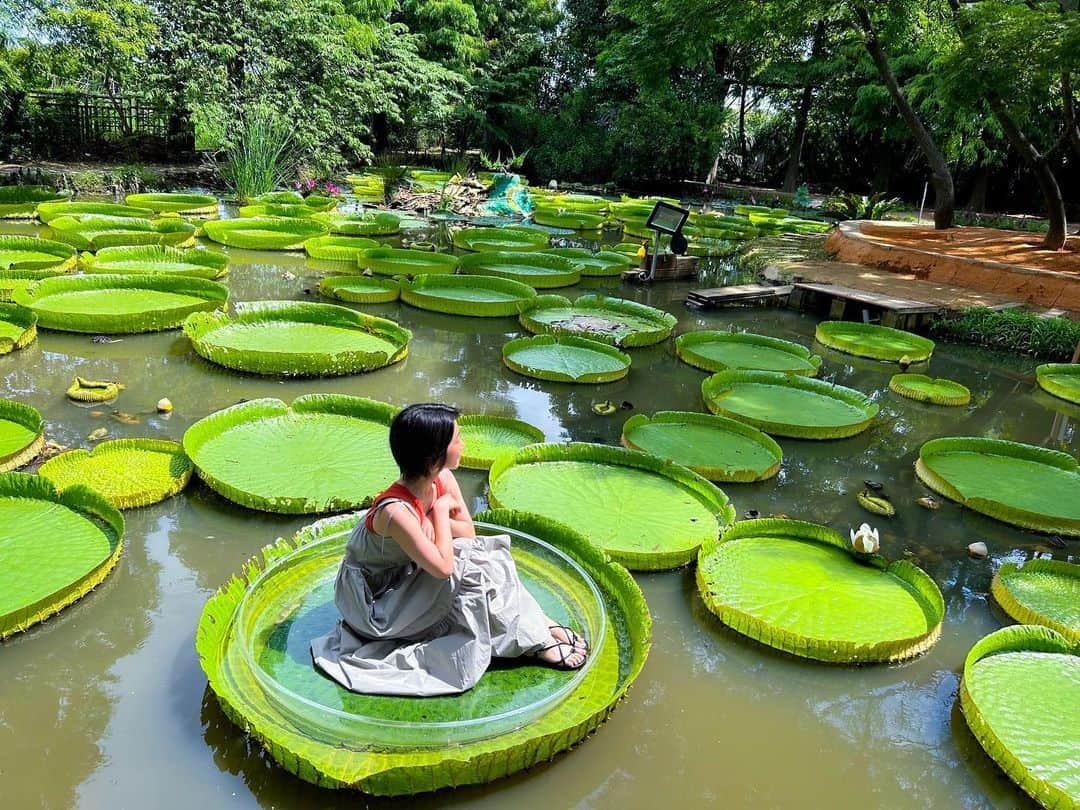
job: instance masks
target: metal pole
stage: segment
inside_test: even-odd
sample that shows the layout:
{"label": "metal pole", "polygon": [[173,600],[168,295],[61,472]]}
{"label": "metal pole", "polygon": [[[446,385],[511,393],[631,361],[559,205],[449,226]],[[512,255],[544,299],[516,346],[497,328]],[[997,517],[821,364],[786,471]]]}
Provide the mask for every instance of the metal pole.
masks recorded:
{"label": "metal pole", "polygon": [[660,241],[661,235],[659,231],[656,231],[654,238],[654,242],[652,256],[648,275],[644,278],[651,281],[654,277],[657,264],[657,259],[660,247]]}
{"label": "metal pole", "polygon": [[924,184],[924,192],[922,196],[922,201],[920,206],[919,217],[918,221],[920,225],[922,224],[923,214],[926,200],[928,192],[929,183],[927,180]]}

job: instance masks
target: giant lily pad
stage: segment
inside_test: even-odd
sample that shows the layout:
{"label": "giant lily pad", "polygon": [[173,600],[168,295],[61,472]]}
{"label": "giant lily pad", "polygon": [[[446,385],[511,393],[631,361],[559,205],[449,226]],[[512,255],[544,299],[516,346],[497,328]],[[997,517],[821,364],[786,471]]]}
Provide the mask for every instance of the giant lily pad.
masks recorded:
{"label": "giant lily pad", "polygon": [[876,554],[857,557],[844,537],[826,527],[793,519],[744,520],[726,529],[720,539],[711,538],[702,545],[697,568],[697,586],[707,607],[735,631],[793,655],[834,663],[860,663],[894,661],[917,656],[931,647],[940,635],[945,603],[937,586],[927,574],[906,559],[890,563]]}
{"label": "giant lily pad", "polygon": [[391,276],[399,275],[448,274],[454,273],[458,265],[458,258],[450,254],[381,247],[363,251],[356,256],[358,268],[370,270],[375,273]]}
{"label": "giant lily pad", "polygon": [[73,247],[65,243],[33,237],[6,235],[0,235],[0,270],[7,271],[43,270],[58,274],[65,273],[75,269],[77,257]]}
{"label": "giant lily pad", "polygon": [[229,288],[220,283],[199,278],[158,274],[154,275],[98,275],[46,278],[24,289],[13,291],[14,302],[31,309],[37,314],[40,327],[52,330],[101,334],[139,333],[177,328],[190,313],[222,308],[226,302]]}
{"label": "giant lily pad", "polygon": [[34,218],[36,209],[39,204],[64,200],[72,196],[70,191],[56,191],[48,187],[28,185],[9,185],[0,187],[0,218]]}
{"label": "giant lily pad", "polygon": [[37,208],[36,215],[44,223],[48,224],[53,220],[62,216],[95,215],[114,217],[127,217],[145,219],[149,220],[154,218],[155,212],[148,208],[136,207],[114,203],[83,201],[66,201],[62,201],[41,203]]}
{"label": "giant lily pad", "polygon": [[893,375],[889,382],[889,388],[897,394],[917,401],[946,406],[962,406],[969,404],[971,396],[969,389],[957,382],[945,379],[933,379],[925,375],[909,373]]}
{"label": "giant lily pad", "polygon": [[22,290],[43,279],[58,275],[52,271],[32,270],[0,272],[0,302],[7,303],[12,303],[15,290]]}
{"label": "giant lily pad", "polygon": [[[643,596],[630,575],[581,536],[560,525],[522,514],[496,510],[476,516],[480,533],[510,533],[522,573],[546,608],[566,616],[567,607],[545,603],[556,588],[567,606],[580,602],[573,578],[552,575],[564,568],[547,564],[545,543],[591,577],[602,601],[605,624],[602,638],[592,638],[593,662],[583,678],[530,666],[494,667],[469,694],[421,700],[345,694],[299,659],[269,650],[302,642],[298,633],[306,630],[305,616],[322,623],[310,636],[326,631],[337,616],[317,590],[293,612],[296,633],[282,621],[281,611],[242,610],[268,582],[281,580],[285,594],[296,588],[290,581],[322,569],[314,562],[324,547],[342,543],[358,518],[355,514],[324,520],[263,551],[262,561],[253,563],[208,601],[196,635],[196,645],[211,687],[229,715],[266,748],[277,762],[295,774],[323,786],[352,787],[369,794],[398,795],[495,780],[566,750],[599,726],[640,671],[648,651],[651,622]],[[312,722],[327,715],[308,703],[299,715],[279,685],[296,694],[318,690],[320,699],[340,699],[334,724]],[[242,619],[262,615],[281,622],[281,631],[253,637],[266,648],[244,656]],[[501,706],[522,716],[537,710],[531,722],[503,724],[496,716],[463,728],[461,724]],[[568,683],[571,690],[553,702],[550,695]],[[460,734],[483,737],[451,745]],[[417,746],[400,745],[409,736],[420,739]],[[356,725],[367,720],[365,731],[356,734]],[[432,720],[450,721],[450,726],[432,725]],[[531,553],[544,548],[545,558]]]}
{"label": "giant lily pad", "polygon": [[0,399],[0,473],[11,471],[27,464],[37,456],[44,444],[44,436],[45,424],[39,412],[31,406],[12,400]]}
{"label": "giant lily pad", "polygon": [[25,347],[30,344],[36,339],[37,333],[36,329],[37,317],[32,311],[17,305],[6,303],[0,303],[0,356]]}
{"label": "giant lily pad", "polygon": [[578,212],[594,214],[606,214],[612,202],[600,196],[583,194],[556,194],[554,195],[546,195],[545,199],[540,200],[535,203],[538,208],[550,208],[570,212]]}
{"label": "giant lily pad", "polygon": [[842,321],[827,321],[817,324],[814,337],[823,345],[845,353],[863,357],[894,362],[906,357],[913,363],[929,359],[934,349],[934,341],[905,331],[872,324]]}
{"label": "giant lily pad", "polygon": [[399,233],[401,226],[401,219],[398,215],[386,212],[370,212],[338,213],[320,213],[314,218],[325,225],[331,233],[350,236],[389,236]]}
{"label": "giant lily pad", "polygon": [[628,355],[613,347],[597,341],[568,336],[539,335],[532,337],[514,339],[504,344],[502,352],[504,363],[511,369],[521,374],[543,380],[576,383],[599,383],[610,382],[626,377],[632,361]]}
{"label": "giant lily pad", "polygon": [[702,382],[702,391],[706,404],[712,412],[740,420],[772,435],[806,439],[834,439],[856,435],[869,427],[880,408],[867,397],[855,390],[802,376],[760,371],[728,371],[715,374]]}
{"label": "giant lily pad", "polygon": [[85,484],[100,494],[116,509],[128,509],[154,504],[180,492],[190,479],[194,467],[177,442],[146,438],[104,441],[90,451],[80,449],[70,450],[53,457],[40,466],[39,475],[49,479],[62,492],[76,484]]}
{"label": "giant lily pad", "polygon": [[79,599],[99,584],[114,566],[121,554],[124,518],[96,492],[79,484],[59,494],[51,482],[39,476],[16,473],[0,474],[0,639],[39,623]]}
{"label": "giant lily pad", "polygon": [[53,219],[49,224],[55,239],[73,246],[81,250],[94,251],[107,247],[147,245],[170,245],[176,247],[189,247],[195,243],[196,229],[194,225],[175,218],[154,220],[125,216],[77,215],[65,215]]}
{"label": "giant lily pad", "polygon": [[612,558],[635,570],[661,570],[685,565],[695,558],[699,545],[718,534],[719,527],[734,521],[735,513],[722,490],[686,468],[641,452],[595,444],[532,444],[512,454],[499,455],[489,472],[489,500],[495,506],[530,512],[568,524],[609,553]]}
{"label": "giant lily pad", "polygon": [[536,291],[529,285],[499,277],[472,275],[420,275],[411,281],[402,279],[401,284],[401,298],[405,303],[422,309],[457,315],[484,317],[501,317],[517,315],[536,295]]}
{"label": "giant lily pad", "polygon": [[1080,770],[1076,765],[1076,753],[1080,748],[1080,650],[1057,632],[1047,628],[1023,625],[1004,628],[984,637],[972,647],[966,659],[960,689],[960,707],[970,729],[985,751],[1017,785],[1046,808],[1074,808],[1080,806]]}
{"label": "giant lily pad", "polygon": [[325,225],[312,219],[291,218],[255,217],[224,220],[213,220],[206,222],[204,226],[207,237],[216,242],[239,248],[273,250],[301,250],[307,239],[326,235],[329,231]]}
{"label": "giant lily pad", "polygon": [[603,227],[607,220],[606,216],[582,211],[567,210],[555,205],[537,205],[533,215],[533,220],[536,224],[551,227],[580,231],[598,230]]}
{"label": "giant lily pad", "polygon": [[199,355],[212,362],[228,368],[251,373],[293,376],[332,376],[370,371],[398,362],[407,355],[412,333],[394,322],[335,305],[314,303],[261,301],[241,304],[233,317],[223,312],[194,314],[184,322],[184,330]]}
{"label": "giant lily pad", "polygon": [[996,573],[991,584],[991,591],[998,603],[1011,618],[1022,624],[1046,626],[1062,634],[1073,644],[1080,644],[1080,565],[1063,561],[1044,559],[1032,559],[1019,568],[1015,563],[1005,563]]}
{"label": "giant lily pad", "polygon": [[595,295],[583,295],[572,302],[562,296],[546,295],[533,300],[522,312],[518,320],[531,333],[580,336],[625,348],[648,346],[661,342],[670,336],[678,320],[674,316],[661,310],[625,299]]}
{"label": "giant lily pad", "polygon": [[651,417],[644,414],[636,415],[624,422],[621,439],[624,446],[675,462],[710,480],[726,482],[750,482],[768,479],[779,471],[782,460],[782,450],[774,440],[754,427],[726,417],[689,412],[659,412]]}
{"label": "giant lily pad", "polygon": [[343,301],[355,303],[385,303],[398,300],[401,290],[400,285],[396,280],[377,276],[334,276],[320,280],[319,291],[321,295]]}
{"label": "giant lily pad", "polygon": [[764,335],[703,330],[685,333],[676,338],[676,353],[679,359],[697,368],[713,372],[732,370],[754,370],[780,372],[815,377],[821,365],[821,358],[800,344]]}
{"label": "giant lily pad", "polygon": [[1006,440],[952,437],[931,440],[922,446],[915,467],[916,474],[928,486],[976,511],[1007,523],[1038,531],[1080,536],[1080,464],[1069,454]]}
{"label": "giant lily pad", "polygon": [[348,263],[353,267],[356,266],[358,255],[363,251],[379,247],[379,243],[373,239],[362,237],[338,236],[323,236],[309,239],[304,243],[304,249],[307,255],[315,259]]}
{"label": "giant lily pad", "polygon": [[497,456],[507,452],[511,452],[529,444],[544,442],[545,434],[539,428],[513,418],[477,414],[459,416],[458,423],[465,446],[461,461],[463,467],[475,469],[489,469]]}
{"label": "giant lily pad", "polygon": [[214,215],[218,214],[218,199],[212,195],[180,193],[133,193],[125,196],[125,202],[128,206],[150,209],[160,214],[165,213],[171,213],[194,216]]}
{"label": "giant lily pad", "polygon": [[228,257],[221,252],[202,249],[179,250],[174,247],[151,246],[103,248],[95,254],[84,254],[82,261],[83,270],[88,273],[129,274],[153,274],[157,273],[213,279],[221,278],[227,274]]}
{"label": "giant lily pad", "polygon": [[501,228],[493,227],[476,227],[459,230],[453,234],[453,244],[459,249],[473,252],[510,251],[518,252],[543,250],[549,247],[550,235],[536,229],[509,226]]}
{"label": "giant lily pad", "polygon": [[238,207],[237,216],[246,218],[263,217],[310,218],[319,213],[317,209],[307,206],[302,203],[292,204],[266,203],[258,203]]}
{"label": "giant lily pad", "polygon": [[503,277],[529,285],[535,288],[550,288],[570,286],[581,280],[581,269],[570,260],[542,252],[508,252],[486,251],[463,256],[459,265],[461,273]]}
{"label": "giant lily pad", "polygon": [[582,277],[599,277],[618,276],[635,262],[631,257],[621,253],[609,250],[595,252],[582,248],[555,248],[542,251],[548,254],[570,259],[580,270]]}
{"label": "giant lily pad", "polygon": [[1071,364],[1044,364],[1037,367],[1036,372],[1038,385],[1044,390],[1053,395],[1070,402],[1080,404],[1080,362]]}
{"label": "giant lily pad", "polygon": [[389,451],[389,425],[397,410],[392,406],[359,397],[315,394],[298,397],[291,406],[273,398],[251,400],[214,413],[191,426],[183,437],[183,449],[195,464],[199,477],[227,499],[253,509],[290,514],[306,514],[337,511],[363,506],[398,477],[398,469]]}
{"label": "giant lily pad", "polygon": [[337,197],[318,194],[311,194],[306,197],[295,191],[278,191],[270,192],[257,196],[253,203],[260,204],[285,205],[303,205],[312,211],[327,211],[335,209],[340,201]]}

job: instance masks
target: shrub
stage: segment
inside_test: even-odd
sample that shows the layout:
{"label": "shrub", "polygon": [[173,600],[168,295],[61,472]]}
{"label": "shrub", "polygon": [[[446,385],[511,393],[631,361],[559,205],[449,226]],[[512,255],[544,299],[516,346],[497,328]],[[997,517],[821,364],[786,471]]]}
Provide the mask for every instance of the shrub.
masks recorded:
{"label": "shrub", "polygon": [[1014,351],[1054,360],[1070,360],[1077,344],[1080,343],[1080,323],[1063,318],[1041,318],[1029,311],[1009,310],[998,311],[982,307],[964,309],[959,317],[937,319],[931,325],[931,335],[936,338]]}
{"label": "shrub", "polygon": [[854,193],[841,193],[831,196],[826,202],[824,206],[825,211],[843,219],[882,219],[886,214],[899,208],[902,204],[899,198],[885,198],[884,192],[879,192],[868,197]]}
{"label": "shrub", "polygon": [[241,200],[246,201],[285,185],[298,171],[298,156],[291,124],[270,106],[258,105],[241,113],[234,128],[229,134],[229,141],[224,150],[224,159],[218,170],[224,184]]}

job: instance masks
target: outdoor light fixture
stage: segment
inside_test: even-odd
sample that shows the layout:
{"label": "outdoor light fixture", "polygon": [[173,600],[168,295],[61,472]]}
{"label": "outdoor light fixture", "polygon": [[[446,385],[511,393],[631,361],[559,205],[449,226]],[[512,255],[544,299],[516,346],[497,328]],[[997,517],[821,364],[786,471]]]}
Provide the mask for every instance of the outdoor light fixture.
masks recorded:
{"label": "outdoor light fixture", "polygon": [[672,252],[678,254],[685,253],[687,242],[681,231],[689,215],[689,210],[663,202],[657,202],[649,216],[645,226],[655,232],[654,242],[650,267],[647,274],[642,276],[645,281],[654,278],[660,246],[661,235],[670,235]]}

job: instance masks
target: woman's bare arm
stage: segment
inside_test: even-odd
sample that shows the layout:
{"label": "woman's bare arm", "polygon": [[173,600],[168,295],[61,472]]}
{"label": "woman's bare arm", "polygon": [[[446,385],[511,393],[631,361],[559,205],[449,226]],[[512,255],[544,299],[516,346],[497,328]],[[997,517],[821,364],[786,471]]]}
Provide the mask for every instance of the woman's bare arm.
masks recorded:
{"label": "woman's bare arm", "polygon": [[443,469],[439,474],[439,480],[446,494],[453,497],[455,508],[450,512],[452,537],[466,537],[471,538],[476,536],[475,527],[460,488],[451,470]]}
{"label": "woman's bare arm", "polygon": [[393,503],[381,509],[372,522],[377,533],[393,538],[411,559],[426,572],[439,579],[448,579],[454,571],[453,537],[449,512],[452,504],[449,498],[439,498],[431,511],[434,529],[434,541],[428,537],[413,510],[401,502]]}

